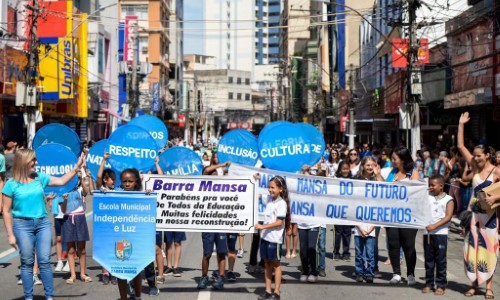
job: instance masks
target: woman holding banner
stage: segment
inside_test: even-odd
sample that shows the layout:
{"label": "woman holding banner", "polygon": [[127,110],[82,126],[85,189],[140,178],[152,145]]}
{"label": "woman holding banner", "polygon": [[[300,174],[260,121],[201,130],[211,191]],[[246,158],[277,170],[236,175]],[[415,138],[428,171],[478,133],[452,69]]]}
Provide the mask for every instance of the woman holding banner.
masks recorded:
{"label": "woman holding banner", "polygon": [[457,139],[457,145],[458,149],[466,161],[472,168],[474,174],[472,179],[473,195],[469,203],[468,210],[472,212],[470,227],[466,229],[466,235],[464,241],[464,259],[466,274],[472,283],[471,288],[464,295],[470,297],[476,294],[478,288],[482,283],[486,283],[486,288],[485,299],[494,299],[492,277],[496,267],[498,250],[499,245],[498,240],[498,226],[496,214],[496,209],[490,209],[493,204],[500,201],[500,196],[494,195],[487,195],[481,190],[500,180],[500,168],[495,167],[492,161],[495,152],[489,147],[484,145],[479,145],[475,146],[472,154],[467,148],[464,143],[464,126],[470,119],[467,111],[461,115],[459,121]]}
{"label": "woman holding banner", "polygon": [[52,242],[52,233],[51,222],[47,212],[44,191],[47,186],[61,186],[66,184],[75,176],[85,160],[85,153],[80,156],[74,169],[61,177],[57,177],[35,172],[37,161],[34,150],[30,149],[20,149],[15,153],[12,170],[12,178],[7,181],[2,191],[4,205],[3,209],[4,221],[10,246],[19,249],[21,260],[21,276],[25,299],[33,299],[33,269],[35,258],[35,248],[41,276],[44,287],[46,299],[54,299],[53,275],[50,263],[50,258]]}
{"label": "woman holding banner", "polygon": [[350,168],[352,176],[355,176],[358,172],[359,170],[360,160],[358,152],[356,149],[350,149],[348,152],[347,160],[349,163]]}
{"label": "woman holding banner", "polygon": [[[404,252],[407,266],[407,284],[410,286],[416,284],[415,274],[416,258],[415,242],[418,229],[406,228],[401,228],[387,227],[386,229],[389,247],[389,256],[392,263],[393,273],[393,277],[390,281],[391,284],[398,284],[401,280],[401,266],[397,263],[400,255],[400,247],[402,247]],[[392,157],[393,168],[387,178],[387,182],[391,182],[413,180],[417,180],[421,178],[415,166],[410,151],[404,147],[400,147],[393,152]]]}

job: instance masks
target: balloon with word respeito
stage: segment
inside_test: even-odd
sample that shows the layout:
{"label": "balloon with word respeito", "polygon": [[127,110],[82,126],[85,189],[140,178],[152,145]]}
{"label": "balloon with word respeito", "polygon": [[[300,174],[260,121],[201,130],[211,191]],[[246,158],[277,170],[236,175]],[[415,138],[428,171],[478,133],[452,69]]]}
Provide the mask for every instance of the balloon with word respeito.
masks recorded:
{"label": "balloon with word respeito", "polygon": [[133,119],[127,124],[131,125],[135,125],[140,127],[148,131],[157,143],[159,149],[164,148],[168,141],[168,131],[164,123],[158,118],[154,116],[145,114],[145,115],[140,116]]}
{"label": "balloon with word respeito", "polygon": [[304,131],[308,135],[310,142],[311,153],[311,157],[308,165],[312,166],[318,163],[324,153],[325,147],[325,143],[323,135],[317,128],[310,124],[306,123],[296,123],[296,125]]}
{"label": "balloon with word respeito", "polygon": [[274,170],[290,172],[296,172],[301,170],[303,166],[309,163],[311,159],[311,150],[309,136],[297,125],[290,123],[286,123],[275,126],[259,136],[258,140],[259,150],[259,155],[265,167]]}
{"label": "balloon with word respeito", "polygon": [[200,157],[197,153],[190,149],[185,147],[179,146],[174,147],[170,148],[160,154],[160,161],[159,163],[162,170],[166,175],[202,175],[203,169],[202,161]]}
{"label": "balloon with word respeito", "polygon": [[[54,143],[48,144],[42,145],[36,148],[35,152],[38,163],[35,168],[36,172],[44,173],[56,177],[61,177],[70,172],[75,168],[78,158],[69,148],[64,145]],[[73,190],[78,182],[78,176],[74,176],[65,186],[47,186],[44,191],[45,195],[52,192],[60,196]]]}
{"label": "balloon with word respeito", "polygon": [[53,143],[57,143],[63,145],[67,147],[78,157],[81,152],[81,142],[79,137],[74,130],[69,127],[62,124],[48,124],[39,129],[36,133],[32,142],[32,146],[35,150],[42,145]]}
{"label": "balloon with word respeito", "polygon": [[[89,150],[87,156],[86,164],[91,173],[92,179],[97,180],[98,171],[100,167],[108,140],[106,139],[102,139],[95,143]],[[105,165],[105,169],[110,169],[114,171],[116,176],[115,184],[115,188],[120,185],[120,180],[118,171],[113,169],[111,165],[108,160]]]}
{"label": "balloon with word respeito", "polygon": [[114,170],[121,172],[128,168],[135,168],[141,171],[146,172],[153,168],[155,163],[154,159],[157,155],[158,151],[158,147],[156,142],[149,132],[139,126],[127,124],[115,130],[108,139],[105,151],[110,153],[110,157],[108,161]]}
{"label": "balloon with word respeito", "polygon": [[240,129],[233,129],[223,135],[217,146],[217,153],[219,162],[224,163],[227,161],[244,165],[253,166],[257,163],[258,157],[258,145],[256,137],[253,134],[246,130]]}

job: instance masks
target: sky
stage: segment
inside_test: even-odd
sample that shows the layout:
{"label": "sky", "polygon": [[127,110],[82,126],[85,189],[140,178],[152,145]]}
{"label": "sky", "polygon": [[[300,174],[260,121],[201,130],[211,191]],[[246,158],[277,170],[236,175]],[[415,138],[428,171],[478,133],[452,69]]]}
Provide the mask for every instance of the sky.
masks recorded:
{"label": "sky", "polygon": [[184,31],[185,29],[184,38],[184,54],[203,54],[203,45],[202,38],[203,38],[201,30],[203,29],[203,23],[199,21],[203,19],[203,1],[197,0],[184,0]]}

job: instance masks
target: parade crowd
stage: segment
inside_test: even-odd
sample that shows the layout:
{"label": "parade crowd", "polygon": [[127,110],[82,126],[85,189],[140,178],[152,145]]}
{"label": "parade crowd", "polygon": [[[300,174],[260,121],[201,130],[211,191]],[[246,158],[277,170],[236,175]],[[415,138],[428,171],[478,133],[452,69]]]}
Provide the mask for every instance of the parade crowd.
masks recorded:
{"label": "parade crowd", "polygon": [[[415,270],[417,259],[415,243],[422,243],[425,257],[425,285],[421,293],[446,294],[447,246],[450,221],[454,215],[461,219],[464,239],[464,261],[465,273],[471,283],[464,296],[474,296],[482,285],[486,286],[485,299],[493,299],[492,278],[496,268],[498,249],[498,224],[496,206],[500,201],[500,196],[483,193],[483,189],[500,180],[500,152],[484,144],[465,143],[464,128],[469,120],[468,112],[460,116],[456,146],[437,144],[433,147],[425,147],[413,154],[405,147],[393,148],[363,143],[351,149],[339,143],[326,145],[325,153],[317,165],[303,165],[301,173],[306,175],[374,181],[399,182],[428,179],[428,202],[431,212],[431,220],[424,230],[422,242],[416,240],[418,229],[390,227],[382,228],[372,224],[334,226],[333,260],[349,262],[354,255],[355,271],[352,275],[356,282],[371,284],[380,277],[379,264],[391,265],[393,274],[389,284],[396,284],[405,281],[408,286],[416,285]],[[43,284],[46,299],[54,299],[53,271],[69,273],[65,283],[89,283],[94,280],[86,273],[86,242],[90,240],[86,216],[86,197],[91,196],[93,190],[110,191],[140,191],[150,193],[142,187],[141,172],[131,167],[118,174],[104,166],[111,155],[105,153],[95,181],[86,165],[86,149],[92,146],[92,142],[87,143],[74,169],[60,178],[35,171],[37,160],[34,150],[21,148],[13,141],[9,141],[4,148],[0,146],[0,167],[2,196],[1,207],[9,244],[19,250],[21,263],[19,281],[22,285],[25,299],[33,299],[33,285]],[[282,276],[280,260],[300,257],[300,282],[314,284],[326,276],[326,224],[292,223],[286,179],[276,175],[267,183],[269,194],[263,221],[255,225],[249,256],[248,273],[264,272],[265,292],[257,299],[280,299]],[[237,280],[234,270],[236,259],[244,257],[244,234],[203,232],[202,239],[201,276],[196,284],[196,289],[223,289],[225,284]],[[181,256],[182,244],[187,238],[184,232],[158,232],[156,234],[156,259],[145,268],[144,273],[150,296],[160,295],[159,285],[164,283],[167,276],[182,276]],[[220,163],[217,154],[217,141],[198,141],[194,144],[189,144],[181,139],[174,139],[159,152],[173,146],[189,147],[203,159],[203,175],[225,176],[228,172],[230,162]],[[129,282],[116,278],[103,267],[100,279],[102,284],[118,285],[121,299],[141,299],[142,275]],[[79,183],[72,191],[63,195],[44,194],[45,187],[66,185],[76,175]],[[387,261],[379,261],[379,238],[381,229],[386,231]],[[216,271],[209,275],[209,264],[214,250],[217,264]],[[50,256],[55,245],[57,261],[54,266]],[[163,174],[157,158],[155,172]],[[407,274],[402,274],[400,266],[406,264]],[[353,234],[355,252],[351,254],[351,242]],[[120,179],[120,187],[114,184]],[[257,172],[256,180],[262,179]]]}

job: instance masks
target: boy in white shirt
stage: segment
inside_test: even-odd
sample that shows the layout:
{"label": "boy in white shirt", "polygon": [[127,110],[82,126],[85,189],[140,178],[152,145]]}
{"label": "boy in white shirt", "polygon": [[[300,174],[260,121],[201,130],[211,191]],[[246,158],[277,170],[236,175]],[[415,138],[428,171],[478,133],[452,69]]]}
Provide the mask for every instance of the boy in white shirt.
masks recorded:
{"label": "boy in white shirt", "polygon": [[423,241],[425,261],[426,277],[426,281],[425,286],[422,290],[423,293],[429,293],[436,287],[434,295],[444,295],[447,282],[446,274],[447,270],[447,261],[446,257],[447,249],[448,230],[449,224],[453,215],[454,207],[453,198],[443,191],[445,180],[443,176],[439,175],[432,175],[429,179],[429,205],[431,209],[431,221],[424,231]]}

